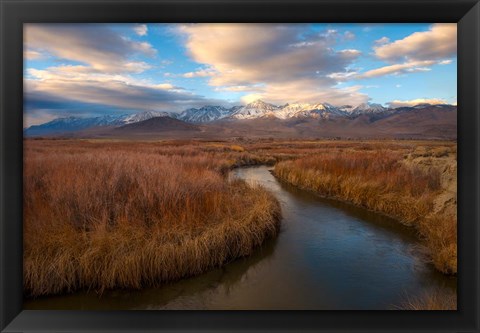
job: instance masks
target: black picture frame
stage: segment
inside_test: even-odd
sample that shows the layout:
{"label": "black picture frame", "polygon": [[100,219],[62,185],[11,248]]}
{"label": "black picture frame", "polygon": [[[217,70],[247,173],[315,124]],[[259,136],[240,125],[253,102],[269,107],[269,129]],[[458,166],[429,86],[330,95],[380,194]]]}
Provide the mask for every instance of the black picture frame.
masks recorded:
{"label": "black picture frame", "polygon": [[[479,332],[479,171],[480,49],[480,5],[478,0],[336,0],[298,1],[266,0],[256,1],[224,0],[92,1],[88,0],[74,1],[39,0],[35,1],[1,0],[1,111],[0,115],[1,133],[0,139],[1,221],[0,260],[0,328],[2,332],[75,332],[124,331],[128,332],[159,331],[292,331],[309,330],[323,332]],[[337,23],[458,22],[458,220],[459,254],[458,279],[458,311],[96,311],[22,311],[22,196],[23,96],[23,24],[45,22],[233,22],[333,22]]]}

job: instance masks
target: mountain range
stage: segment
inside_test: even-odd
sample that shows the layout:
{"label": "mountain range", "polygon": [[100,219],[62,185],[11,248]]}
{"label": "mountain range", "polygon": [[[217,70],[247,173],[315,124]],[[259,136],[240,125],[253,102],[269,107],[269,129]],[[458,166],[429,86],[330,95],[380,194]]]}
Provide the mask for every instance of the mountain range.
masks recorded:
{"label": "mountain range", "polygon": [[[278,132],[286,135],[289,133],[294,136],[300,133],[304,135],[320,136],[340,134],[349,136],[349,133],[361,132],[368,136],[369,131],[389,134],[388,128],[395,128],[396,133],[404,135],[422,136],[422,129],[418,128],[420,124],[428,127],[432,137],[456,137],[456,106],[443,104],[439,105],[422,104],[411,107],[386,108],[379,104],[365,103],[356,106],[346,105],[337,107],[327,103],[295,103],[278,106],[258,100],[243,106],[234,106],[230,108],[219,106],[204,106],[200,108],[191,108],[179,113],[154,111],[148,111],[126,115],[111,115],[87,118],[73,117],[58,118],[43,124],[30,126],[24,130],[24,136],[76,135],[97,135],[101,133],[105,135],[124,133],[151,133],[178,131],[187,131],[230,134],[235,135],[247,135],[254,132],[271,132],[272,128],[278,128]],[[436,133],[435,127],[442,128],[442,132]],[[292,133],[291,128],[296,128]]]}

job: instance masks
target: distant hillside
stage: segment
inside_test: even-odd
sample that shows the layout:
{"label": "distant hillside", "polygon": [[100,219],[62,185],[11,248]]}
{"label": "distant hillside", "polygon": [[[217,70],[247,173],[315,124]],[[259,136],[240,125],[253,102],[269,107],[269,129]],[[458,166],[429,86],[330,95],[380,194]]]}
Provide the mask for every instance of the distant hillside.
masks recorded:
{"label": "distant hillside", "polygon": [[115,134],[122,133],[153,133],[160,132],[183,131],[200,131],[199,126],[187,123],[183,121],[166,116],[156,117],[141,121],[121,126],[114,129]]}
{"label": "distant hillside", "polygon": [[456,139],[457,135],[457,111],[456,107],[444,105],[440,106],[432,106],[428,105],[421,108],[404,108],[397,111],[389,116],[376,121],[374,125],[377,130],[386,133],[393,133],[397,137],[417,137],[440,138]]}
{"label": "distant hillside", "polygon": [[122,118],[126,115],[120,116],[105,116],[89,118],[69,117],[58,118],[46,123],[38,125],[34,125],[24,130],[24,136],[36,136],[65,134],[67,133],[85,130],[91,128],[97,127],[118,126],[123,124]]}

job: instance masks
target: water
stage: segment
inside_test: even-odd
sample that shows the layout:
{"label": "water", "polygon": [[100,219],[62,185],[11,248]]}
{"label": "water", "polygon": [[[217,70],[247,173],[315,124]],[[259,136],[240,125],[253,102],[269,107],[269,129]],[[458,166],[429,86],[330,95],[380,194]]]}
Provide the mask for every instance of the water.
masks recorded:
{"label": "water", "polygon": [[249,258],[243,258],[197,277],[190,278],[161,287],[136,291],[122,290],[105,292],[101,297],[93,292],[79,292],[74,294],[41,298],[24,302],[26,309],[220,309],[299,309],[334,310],[391,309],[401,304],[406,298],[414,296],[433,288],[448,292],[456,289],[456,278],[447,277],[434,270],[432,266],[420,259],[418,242],[413,231],[386,217],[336,201],[327,200],[277,181],[271,174],[268,167],[261,167],[236,169],[232,175],[250,182],[260,184],[275,194],[281,205],[283,218],[281,231],[278,237],[268,242]]}

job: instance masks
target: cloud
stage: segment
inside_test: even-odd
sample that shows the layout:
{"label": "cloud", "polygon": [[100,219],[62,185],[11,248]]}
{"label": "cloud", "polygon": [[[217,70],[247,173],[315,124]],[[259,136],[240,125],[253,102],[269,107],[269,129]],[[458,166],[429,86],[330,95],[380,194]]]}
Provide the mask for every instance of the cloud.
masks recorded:
{"label": "cloud", "polygon": [[430,71],[432,65],[445,65],[450,64],[453,60],[445,58],[456,57],[456,35],[457,29],[456,24],[432,24],[428,31],[416,32],[402,39],[391,42],[388,37],[383,37],[374,41],[373,49],[377,58],[391,64],[359,73],[352,71],[348,71],[333,73],[328,76],[339,81],[345,81],[357,79],[365,79],[389,75],[399,75],[420,72]]}
{"label": "cloud", "polygon": [[47,95],[56,99],[110,106],[127,109],[149,110],[165,108],[172,111],[181,110],[183,105],[209,102],[202,97],[188,92],[169,83],[152,83],[148,81],[135,79],[129,76],[102,74],[92,74],[84,71],[84,66],[64,66],[49,68],[45,70],[29,69],[28,73],[34,78],[25,80],[26,86],[25,93],[28,102],[30,96]]}
{"label": "cloud", "polygon": [[451,59],[446,59],[448,60],[443,60],[437,63],[440,65],[446,65],[451,64],[453,60]]}
{"label": "cloud", "polygon": [[364,102],[369,99],[367,95],[360,92],[363,87],[359,85],[343,88],[332,88],[326,89],[321,86],[315,86],[313,81],[300,81],[296,80],[284,85],[274,85],[263,88],[257,88],[258,92],[251,93],[246,95],[241,98],[242,102],[249,103],[255,100],[260,99],[265,100],[278,105],[293,101],[298,102],[328,102],[334,105],[344,105],[348,103],[356,105]]}
{"label": "cloud", "polygon": [[28,126],[31,120],[40,117],[70,114],[83,115],[90,115],[94,113],[106,113],[132,111],[158,110],[178,112],[190,107],[197,107],[209,104],[225,104],[225,102],[213,99],[208,99],[202,96],[191,93],[181,88],[168,83],[154,83],[147,80],[139,80],[127,75],[123,75],[104,73],[91,73],[89,66],[64,66],[52,67],[42,70],[32,68],[27,70],[30,78],[24,80],[24,100]]}
{"label": "cloud", "polygon": [[440,104],[449,104],[446,100],[434,98],[429,99],[421,98],[417,98],[419,99],[405,100],[396,100],[386,103],[388,104],[390,108],[395,108],[413,106],[421,104],[433,104],[431,105]]}
{"label": "cloud", "polygon": [[361,51],[354,49],[345,49],[338,52],[340,54],[346,58],[350,58],[355,59],[360,55],[361,55]]}
{"label": "cloud", "polygon": [[410,62],[399,64],[390,65],[367,71],[358,75],[353,78],[357,79],[361,79],[370,78],[388,75],[397,75],[409,73],[427,71],[431,69],[427,67],[433,65],[437,62],[433,61],[414,61]]}
{"label": "cloud", "polygon": [[238,92],[242,92],[249,91],[247,92],[257,91],[259,90],[258,86],[230,86],[226,87],[216,87],[215,90],[218,91],[223,91]]}
{"label": "cloud", "polygon": [[355,37],[355,34],[349,31],[345,31],[344,34],[344,39],[347,40],[351,40],[355,39],[356,35]]}
{"label": "cloud", "polygon": [[152,45],[147,42],[134,42],[127,39],[126,39],[134,51],[135,50],[139,52],[137,53],[142,53],[148,56],[153,57],[157,52],[153,47]]}
{"label": "cloud", "polygon": [[33,50],[25,50],[24,53],[24,58],[28,60],[36,60],[45,58],[46,56],[40,52]]}
{"label": "cloud", "polygon": [[257,96],[273,102],[283,103],[289,101],[293,98],[300,101],[339,101],[347,97],[355,99],[349,103],[363,102],[368,98],[358,92],[346,92],[334,87],[337,82],[334,77],[328,77],[329,74],[343,72],[361,53],[352,49],[336,51],[334,47],[339,38],[345,38],[333,29],[318,33],[312,30],[308,24],[189,24],[179,26],[178,30],[185,39],[185,45],[191,58],[197,62],[205,65],[212,69],[212,75],[209,81],[209,85],[226,89],[230,87],[246,87],[254,85],[261,85],[262,89],[252,88]]}
{"label": "cloud", "polygon": [[157,84],[153,86],[160,89],[172,90],[174,89],[178,89],[180,88],[176,87],[169,83],[160,83],[162,84]]}
{"label": "cloud", "polygon": [[375,54],[380,60],[391,61],[407,60],[412,61],[441,60],[456,56],[457,48],[457,27],[456,23],[440,24],[433,24],[428,31],[416,32],[400,40],[374,47]]}
{"label": "cloud", "polygon": [[383,37],[379,39],[374,41],[375,46],[376,45],[381,45],[386,44],[391,40],[387,37]]}
{"label": "cloud", "polygon": [[208,77],[210,77],[215,75],[216,74],[214,70],[208,69],[201,69],[194,72],[190,72],[182,74],[181,76],[185,78]]}
{"label": "cloud", "polygon": [[102,24],[26,24],[24,32],[24,41],[25,49],[34,49],[38,51],[46,52],[61,59],[78,62],[89,66],[94,70],[111,73],[126,71],[130,71],[137,72],[143,68],[147,68],[147,64],[137,61],[131,61],[131,57],[137,55],[154,56],[157,52],[149,43],[134,41],[122,36],[110,29],[108,25]]}
{"label": "cloud", "polygon": [[25,115],[24,120],[23,129],[27,128],[33,125],[39,125],[48,122],[57,118],[57,115],[53,114],[48,110],[45,110],[39,109],[33,114],[31,114]]}
{"label": "cloud", "polygon": [[148,32],[148,28],[146,24],[141,24],[134,26],[133,31],[139,36],[146,36]]}
{"label": "cloud", "polygon": [[332,73],[326,76],[333,79],[334,79],[338,81],[346,81],[350,79],[355,78],[358,76],[358,72],[354,71],[346,71],[344,72]]}

